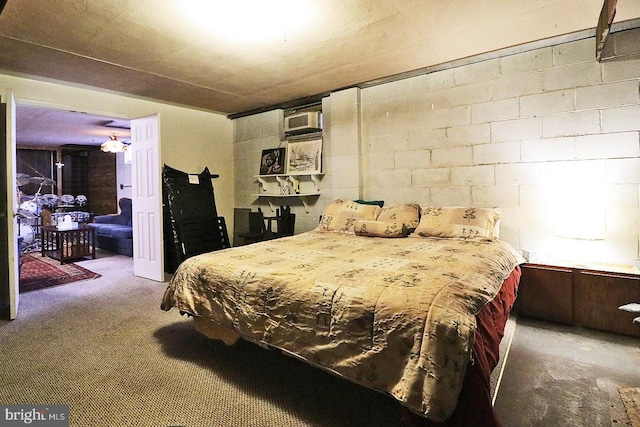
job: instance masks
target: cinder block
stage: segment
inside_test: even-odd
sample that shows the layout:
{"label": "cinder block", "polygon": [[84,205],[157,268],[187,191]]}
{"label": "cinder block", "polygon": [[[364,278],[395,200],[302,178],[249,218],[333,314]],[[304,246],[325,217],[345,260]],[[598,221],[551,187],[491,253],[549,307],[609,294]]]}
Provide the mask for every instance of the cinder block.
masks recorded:
{"label": "cinder block", "polygon": [[334,156],[341,155],[355,155],[359,153],[360,137],[359,130],[356,126],[352,126],[345,124],[344,126],[340,125],[331,128],[332,149],[332,153]]}
{"label": "cinder block", "polygon": [[523,207],[500,207],[501,215],[501,227],[500,238],[504,239],[503,233],[502,231],[504,222],[512,228],[517,229],[534,229],[540,231],[547,229],[547,222],[545,216],[545,212],[543,208],[529,207]]}
{"label": "cinder block", "polygon": [[622,31],[612,34],[613,39],[615,48],[615,54],[622,56],[638,54],[640,53],[640,29],[636,28],[630,30]]}
{"label": "cinder block", "polygon": [[411,170],[407,169],[397,169],[393,170],[367,171],[363,172],[363,185],[366,187],[389,187],[393,188],[406,187],[410,186],[412,177]]}
{"label": "cinder block", "polygon": [[471,206],[472,201],[471,196],[471,187],[451,187],[445,188],[439,187],[430,189],[431,195],[431,206]]}
{"label": "cinder block", "polygon": [[[330,96],[331,100],[331,108],[332,110],[337,107],[345,106],[349,105],[354,106],[358,105],[360,102],[361,90],[358,88],[348,88],[340,91],[332,92]],[[386,87],[384,88],[380,88],[380,90],[388,91],[392,88]]]}
{"label": "cinder block", "polygon": [[577,160],[575,161],[567,161],[549,162],[547,165],[547,176],[548,182],[557,185],[571,186],[577,188],[591,185],[604,183],[606,178],[606,160]]}
{"label": "cinder block", "polygon": [[612,158],[635,157],[640,157],[640,137],[638,132],[623,132],[619,133],[613,133],[592,135],[576,137],[576,157],[580,159],[601,159]]}
{"label": "cinder block", "polygon": [[421,169],[430,167],[431,160],[430,157],[430,150],[412,150],[410,151],[397,151],[394,153],[395,161],[395,167],[403,169]]}
{"label": "cinder block", "polygon": [[546,91],[552,91],[556,90],[596,85],[601,82],[601,68],[600,63],[593,61],[592,62],[582,63],[570,65],[544,70],[543,75],[543,89]]}
{"label": "cinder block", "polygon": [[600,132],[600,116],[598,111],[580,111],[557,114],[542,117],[542,133],[543,137],[548,138],[563,136],[574,136],[592,134]]}
{"label": "cinder block", "polygon": [[426,75],[426,78],[429,90],[430,91],[452,88],[455,84],[454,69],[450,67],[450,69],[443,70],[431,73]]}
{"label": "cinder block", "polygon": [[534,118],[528,118],[512,120],[500,121],[491,123],[491,139],[493,143],[512,141],[518,141],[541,138],[542,134],[542,122],[540,118]]}
{"label": "cinder block", "polygon": [[501,207],[499,208],[515,207],[519,206],[519,187],[516,185],[497,185],[493,186],[476,186],[472,187],[472,200],[473,206],[482,207]]}
{"label": "cinder block", "polygon": [[546,115],[556,113],[573,111],[575,109],[574,96],[574,89],[561,90],[520,97],[520,117],[526,117]]}
{"label": "cinder block", "polygon": [[629,57],[619,61],[608,61],[602,63],[603,75],[603,80],[606,82],[612,82],[624,80],[640,78],[640,54],[636,57]]}
{"label": "cinder block", "polygon": [[455,108],[436,110],[430,111],[423,114],[416,114],[414,121],[417,123],[423,122],[425,125],[434,129],[470,124],[470,107],[463,106],[453,107]]}
{"label": "cinder block", "polygon": [[447,94],[450,106],[467,106],[482,102],[486,102],[491,100],[491,81],[486,81],[462,86],[458,86],[449,90]]}
{"label": "cinder block", "polygon": [[359,121],[360,117],[360,110],[357,105],[335,105],[332,103],[331,111],[331,115],[332,121],[330,131],[333,132],[335,127],[341,125],[352,124]]}
{"label": "cinder block", "polygon": [[501,63],[499,58],[479,62],[455,68],[454,70],[455,84],[459,86],[477,82],[484,82],[492,79],[497,78],[501,75],[500,68]]}
{"label": "cinder block", "polygon": [[521,145],[521,158],[523,162],[538,162],[562,160],[574,160],[577,156],[576,152],[575,137],[563,137],[559,138],[554,138],[523,141]]}
{"label": "cinder block", "polygon": [[554,66],[560,66],[579,63],[589,62],[593,62],[595,55],[594,51],[595,47],[595,43],[593,38],[589,38],[554,46],[553,47],[553,58]]}
{"label": "cinder block", "polygon": [[547,184],[534,184],[532,185],[520,185],[520,206],[525,207],[542,207],[547,205],[549,197],[549,188]]}
{"label": "cinder block", "polygon": [[546,69],[552,67],[553,63],[553,55],[552,48],[548,47],[531,51],[508,56],[501,58],[501,65],[502,75],[505,76]]}
{"label": "cinder block", "polygon": [[389,134],[385,135],[380,135],[364,138],[363,139],[363,154],[378,153],[386,153],[392,150],[401,140],[402,142],[402,138],[396,134]]}
{"label": "cinder block", "polygon": [[[341,199],[348,199],[355,200],[360,198],[360,190],[359,186],[355,186],[351,187],[337,188],[332,189],[332,200]],[[324,206],[328,205],[328,201]],[[315,224],[317,225],[317,221]]]}
{"label": "cinder block", "polygon": [[407,107],[406,103],[400,103],[398,99],[392,98],[391,98],[363,104],[361,111],[361,117],[363,122],[367,122],[383,118],[407,113]]}
{"label": "cinder block", "polygon": [[630,244],[633,242],[640,231],[640,221],[630,221],[629,218],[640,218],[640,209],[606,209],[606,229],[607,233],[622,235],[627,237]]}
{"label": "cinder block", "polygon": [[611,209],[620,208],[640,208],[640,203],[639,186],[636,184],[630,183],[628,184],[607,184],[603,185],[603,191],[604,199],[603,197],[604,206]]}
{"label": "cinder block", "polygon": [[474,164],[478,165],[487,164],[510,163],[519,162],[521,157],[520,148],[520,142],[516,141],[511,142],[479,145],[473,147],[473,154]]}
{"label": "cinder block", "polygon": [[634,80],[587,87],[576,88],[576,107],[578,110],[587,109],[592,109],[619,106],[638,104],[640,101],[640,81]]}
{"label": "cinder block", "polygon": [[[392,97],[393,89],[387,85],[381,84],[362,89],[361,92],[361,99],[364,103],[368,103],[375,102],[383,100],[388,99]],[[336,102],[339,102],[336,98]],[[333,104],[333,98],[332,101]]]}
{"label": "cinder block", "polygon": [[602,131],[607,133],[612,132],[637,131],[640,130],[640,105],[630,106],[604,109],[601,113],[602,119]]}
{"label": "cinder block", "polygon": [[430,190],[426,188],[407,187],[403,188],[375,187],[368,189],[363,194],[363,198],[367,200],[382,200],[385,202],[385,206],[391,206],[409,203],[415,203],[422,204],[428,202],[430,199]]}
{"label": "cinder block", "polygon": [[431,159],[433,167],[441,167],[464,166],[473,164],[472,148],[469,146],[455,146],[457,147],[443,148],[437,148],[432,150],[431,155]]}
{"label": "cinder block", "polygon": [[505,99],[476,104],[471,107],[471,123],[486,123],[494,121],[512,119],[519,117],[519,102],[518,98],[509,98]]}
{"label": "cinder block", "polygon": [[439,90],[425,93],[421,93],[408,99],[411,103],[410,108],[421,111],[426,111],[440,109],[451,108],[452,106],[448,94],[448,90]]}
{"label": "cinder block", "polygon": [[451,184],[455,186],[467,186],[490,185],[495,185],[494,165],[485,165],[483,166],[455,167],[451,169]]}
{"label": "cinder block", "polygon": [[640,158],[629,158],[625,159],[610,159],[606,160],[606,183],[627,184],[640,184]]}
{"label": "cinder block", "polygon": [[534,71],[534,72],[512,75],[497,79],[492,81],[492,98],[494,100],[534,94],[542,92],[542,71]]}
{"label": "cinder block", "polygon": [[[395,165],[394,157],[388,152],[370,152],[363,156],[363,170],[370,171],[385,170],[390,169],[394,169]],[[350,167],[353,168],[353,163]]]}
{"label": "cinder block", "polygon": [[332,188],[338,188],[359,187],[360,181],[359,172],[356,170],[349,170],[351,171],[332,172]]}
{"label": "cinder block", "polygon": [[349,171],[354,170],[354,165],[358,164],[359,159],[358,155],[348,155],[346,156],[331,156],[331,168],[332,172],[338,172]]}
{"label": "cinder block", "polygon": [[519,163],[515,164],[501,164],[495,166],[496,185],[508,186],[513,185],[538,185],[547,183],[547,167],[546,163]]}
{"label": "cinder block", "polygon": [[417,169],[412,171],[412,187],[447,187],[451,185],[451,168],[431,168],[429,169]]}
{"label": "cinder block", "polygon": [[446,130],[446,142],[447,146],[485,144],[490,142],[491,136],[491,128],[489,123],[482,123],[480,124],[457,126],[451,127]]}
{"label": "cinder block", "polygon": [[438,129],[434,129],[427,127],[417,127],[413,129],[410,129],[407,136],[407,149],[420,149],[424,148],[426,149],[443,147],[447,142],[447,129],[443,128]]}

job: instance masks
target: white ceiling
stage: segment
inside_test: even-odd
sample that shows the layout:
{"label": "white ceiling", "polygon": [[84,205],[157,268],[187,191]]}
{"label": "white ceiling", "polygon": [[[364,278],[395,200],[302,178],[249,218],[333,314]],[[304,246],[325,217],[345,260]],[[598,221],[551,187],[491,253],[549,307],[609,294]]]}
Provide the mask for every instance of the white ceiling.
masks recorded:
{"label": "white ceiling", "polygon": [[126,142],[130,139],[130,121],[82,113],[18,105],[16,115],[16,145],[20,148],[56,147],[66,145],[99,145],[109,139],[111,135],[116,135],[121,141]]}
{"label": "white ceiling", "polygon": [[[0,15],[0,70],[14,74],[68,82],[159,101],[227,114],[259,110],[382,79],[493,51],[595,28],[603,0],[368,0],[284,0],[258,1],[236,0],[232,2],[205,0],[9,0]],[[640,18],[640,0],[619,0],[615,23]],[[210,9],[192,13],[186,12],[195,3],[208,4]],[[227,10],[229,4],[240,6],[240,12]],[[259,37],[252,37],[252,29],[259,29]],[[293,18],[284,15],[305,11]],[[239,12],[242,21],[232,21]]]}

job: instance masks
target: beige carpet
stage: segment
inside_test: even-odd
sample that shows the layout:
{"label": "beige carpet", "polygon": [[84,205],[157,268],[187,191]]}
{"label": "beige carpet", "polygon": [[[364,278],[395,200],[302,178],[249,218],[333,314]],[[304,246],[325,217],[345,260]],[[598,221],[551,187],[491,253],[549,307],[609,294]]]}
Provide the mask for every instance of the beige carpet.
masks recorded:
{"label": "beige carpet", "polygon": [[18,318],[12,322],[0,321],[0,404],[70,404],[70,426],[149,427],[177,426],[200,427],[224,426],[287,427],[320,426],[400,426],[400,407],[393,399],[313,368],[297,360],[243,341],[231,347],[205,338],[194,330],[192,322],[175,311],[165,312],[159,308],[165,284],[134,277],[131,257],[100,257],[78,263],[102,275],[87,286],[81,282],[21,294]]}
{"label": "beige carpet", "polygon": [[[166,284],[134,277],[132,258],[98,253],[98,258],[77,263],[102,275],[91,281],[91,287],[81,282],[39,290],[21,295],[18,319],[0,323],[0,404],[70,404],[71,426],[129,426],[144,427],[181,426],[198,427],[221,426],[332,426],[400,426],[400,405],[389,397],[328,374],[297,360],[243,341],[231,347],[205,338],[195,331],[191,321],[174,310],[170,312],[160,311],[160,303]],[[494,388],[498,383],[500,369],[496,369]]]}
{"label": "beige carpet", "polygon": [[625,387],[621,387],[618,389],[622,399],[628,416],[632,427],[640,427],[640,388]]}

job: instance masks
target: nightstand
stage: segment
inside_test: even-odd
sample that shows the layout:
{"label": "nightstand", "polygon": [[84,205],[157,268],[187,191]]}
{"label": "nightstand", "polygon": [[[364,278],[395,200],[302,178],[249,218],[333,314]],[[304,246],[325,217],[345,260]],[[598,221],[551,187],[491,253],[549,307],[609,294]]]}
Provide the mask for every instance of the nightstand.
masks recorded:
{"label": "nightstand", "polygon": [[520,315],[531,318],[607,331],[636,337],[640,337],[640,328],[633,321],[637,314],[619,310],[620,306],[640,300],[640,273],[636,268],[632,267],[598,264],[586,266],[560,266],[537,264],[523,264],[518,299],[516,307]]}

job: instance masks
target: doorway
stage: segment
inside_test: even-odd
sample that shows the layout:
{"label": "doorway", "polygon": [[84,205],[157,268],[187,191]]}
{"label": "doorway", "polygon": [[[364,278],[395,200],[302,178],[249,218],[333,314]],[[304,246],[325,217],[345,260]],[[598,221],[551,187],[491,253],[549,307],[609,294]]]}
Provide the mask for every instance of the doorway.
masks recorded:
{"label": "doorway", "polygon": [[16,136],[15,145],[17,173],[16,182],[19,198],[19,232],[23,252],[39,251],[39,230],[40,226],[56,224],[58,218],[70,213],[78,217],[73,219],[90,222],[94,216],[117,213],[119,197],[131,197],[131,164],[122,153],[102,152],[101,144],[115,135],[126,144],[130,139],[130,120],[21,104],[16,105]]}

